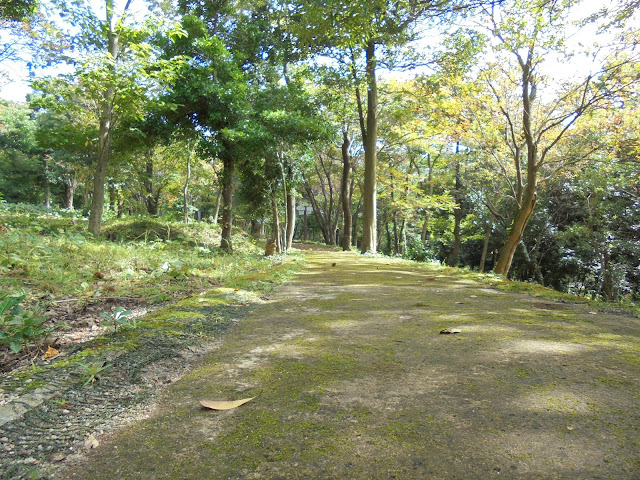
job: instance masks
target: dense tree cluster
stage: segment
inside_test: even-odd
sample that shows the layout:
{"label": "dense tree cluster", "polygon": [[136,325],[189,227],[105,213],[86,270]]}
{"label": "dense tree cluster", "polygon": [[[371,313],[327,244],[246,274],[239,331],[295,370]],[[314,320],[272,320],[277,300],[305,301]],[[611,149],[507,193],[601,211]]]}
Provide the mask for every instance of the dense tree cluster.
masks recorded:
{"label": "dense tree cluster", "polygon": [[[223,249],[231,252],[231,228],[236,224],[273,239],[282,254],[292,246],[293,237],[351,248],[486,270],[584,295],[615,299],[640,296],[640,166],[637,2],[620,2],[614,7],[590,12],[580,0],[545,1],[375,1],[181,0],[177,3],[105,0],[102,10],[94,11],[88,3],[53,0],[38,5],[59,15],[42,30],[34,27],[41,18],[34,2],[12,2],[0,19],[13,25],[4,35],[32,34],[40,53],[27,61],[44,74],[34,76],[28,105],[4,101],[0,106],[0,192],[4,201],[38,203],[86,210],[91,231],[98,236],[104,215],[175,215],[187,221],[220,222]],[[65,66],[49,76],[51,65]]]}

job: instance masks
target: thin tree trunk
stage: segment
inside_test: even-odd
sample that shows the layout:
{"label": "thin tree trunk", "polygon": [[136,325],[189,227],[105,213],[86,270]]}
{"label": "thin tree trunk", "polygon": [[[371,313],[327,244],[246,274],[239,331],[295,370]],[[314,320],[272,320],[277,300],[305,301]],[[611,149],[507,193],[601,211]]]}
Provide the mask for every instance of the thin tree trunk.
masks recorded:
{"label": "thin tree trunk", "polygon": [[289,250],[292,246],[295,229],[296,215],[296,198],[290,189],[287,198],[287,217],[286,240],[286,249]]}
{"label": "thin tree trunk", "polygon": [[[433,170],[436,159],[432,159],[431,154],[429,153],[427,154],[428,168],[428,176],[427,180],[428,184],[428,193],[429,197],[432,197],[434,188],[433,183]],[[421,236],[421,240],[424,245],[428,244],[429,236],[429,227],[431,213],[428,210],[425,214],[422,229]]]}
{"label": "thin tree trunk", "polygon": [[87,209],[90,207],[91,200],[90,183],[87,181],[85,181],[84,186],[83,192],[83,196],[84,208]]}
{"label": "thin tree trunk", "polygon": [[391,232],[389,228],[389,224],[385,222],[384,227],[386,234],[386,249],[382,248],[382,251],[387,254],[391,254],[392,237]]}
{"label": "thin tree trunk", "polygon": [[[93,185],[93,196],[89,218],[89,231],[96,236],[100,234],[104,202],[104,189],[107,167],[109,161],[113,123],[113,106],[115,95],[115,87],[111,84],[106,87],[101,105],[98,139],[97,159]],[[114,4],[114,0],[105,0],[107,27],[108,53],[111,57],[113,62],[110,68],[114,74],[118,48],[118,37],[115,32]]]}
{"label": "thin tree trunk", "polygon": [[109,210],[110,210],[115,213],[117,208],[116,189],[115,185],[114,184],[110,182],[109,185],[108,189],[109,199]]}
{"label": "thin tree trunk", "polygon": [[144,195],[144,203],[148,213],[153,216],[158,216],[159,207],[159,192],[154,192],[154,184],[153,180],[154,170],[153,154],[149,151],[146,152],[145,175],[143,185],[145,190]]}
{"label": "thin tree trunk", "polygon": [[122,194],[121,188],[119,186],[116,191],[117,201],[117,218],[122,218],[124,211],[124,197]]}
{"label": "thin tree trunk", "polygon": [[491,235],[493,223],[493,215],[491,215],[488,222],[486,230],[483,244],[483,248],[479,267],[479,271],[482,272],[484,271],[487,253]]}
{"label": "thin tree trunk", "polygon": [[530,218],[534,210],[537,196],[534,190],[535,187],[531,187],[528,183],[523,196],[523,203],[517,210],[508,235],[497,262],[494,268],[494,272],[507,278],[515,252]]}
{"label": "thin tree trunk", "polygon": [[228,252],[232,252],[232,243],[231,239],[232,231],[232,218],[233,196],[233,178],[235,166],[230,148],[227,142],[223,142],[224,149],[221,155],[223,161],[222,184],[222,220],[221,243],[221,249]]}
{"label": "thin tree trunk", "polygon": [[43,156],[44,176],[44,205],[46,209],[50,208],[51,204],[50,184],[49,179],[49,160],[46,154]]}
{"label": "thin tree trunk", "polygon": [[191,149],[187,154],[187,168],[185,182],[183,190],[184,205],[183,206],[183,215],[184,223],[188,225],[188,218],[189,220],[188,213],[189,209],[188,200],[188,194],[189,184],[191,176]]}
{"label": "thin tree trunk", "polygon": [[527,63],[520,61],[522,72],[522,133],[525,140],[527,149],[526,178],[526,185],[521,175],[520,162],[520,151],[516,148],[514,160],[517,176],[517,209],[506,240],[494,269],[495,273],[508,277],[515,252],[530,218],[534,210],[537,196],[537,174],[539,166],[538,161],[538,144],[532,126],[532,104],[536,96],[536,90],[529,56]]}
{"label": "thin tree trunk", "polygon": [[353,218],[352,223],[352,232],[353,230],[352,239],[352,246],[358,248],[358,217],[360,213],[362,205],[362,199],[360,199],[357,204],[352,217]]}
{"label": "thin tree trunk", "polygon": [[[283,198],[285,202],[285,206],[284,225],[282,225],[282,229],[286,232],[288,232],[288,225],[290,221],[288,214],[289,213],[288,206],[288,195],[284,161],[283,154],[279,153],[278,156],[281,174],[283,195]],[[281,249],[279,252],[285,254],[288,248],[286,237],[287,233],[280,236],[281,240],[279,244]]]}
{"label": "thin tree trunk", "polygon": [[76,185],[75,173],[66,177],[64,187],[64,196],[63,205],[65,209],[74,210],[74,197]]}
{"label": "thin tree trunk", "polygon": [[331,219],[326,219],[323,213],[323,210],[320,209],[318,202],[309,183],[305,180],[304,186],[307,193],[307,199],[311,202],[312,206],[315,216],[317,222],[321,230],[324,240],[327,245],[332,245],[332,241],[335,241],[332,232],[330,231],[331,227]]}
{"label": "thin tree trunk", "polygon": [[521,247],[525,261],[529,268],[533,273],[533,275],[537,283],[544,286],[544,277],[538,263],[531,255],[526,245],[522,239],[519,244]]}
{"label": "thin tree trunk", "polygon": [[282,251],[282,244],[280,235],[280,231],[279,216],[277,198],[274,190],[272,187],[271,191],[272,209],[272,225],[273,227],[272,232],[276,247],[276,252],[281,253]]}
{"label": "thin tree trunk", "polygon": [[347,251],[351,249],[352,226],[352,199],[350,189],[351,184],[350,179],[351,162],[350,149],[351,141],[346,130],[343,130],[343,142],[341,150],[342,154],[343,165],[341,189],[342,210],[343,218],[343,229],[342,245],[343,251]]}
{"label": "thin tree trunk", "polygon": [[303,238],[305,242],[308,241],[308,223],[307,208],[308,208],[305,204],[304,208],[303,227]]}
{"label": "thin tree trunk", "polygon": [[220,188],[218,192],[216,203],[216,206],[213,217],[213,224],[217,224],[218,223],[219,213],[221,205],[222,195],[222,188]]}
{"label": "thin tree trunk", "polygon": [[377,249],[377,170],[377,89],[375,47],[375,42],[370,41],[366,49],[366,77],[368,89],[368,94],[366,128],[366,137],[364,143],[365,156],[364,163],[364,183],[363,200],[364,204],[363,213],[363,234],[361,248],[362,253],[369,251],[376,253]]}
{"label": "thin tree trunk", "polygon": [[456,202],[456,206],[454,210],[454,228],[453,233],[454,241],[452,249],[447,259],[447,265],[455,267],[459,265],[460,249],[461,245],[460,230],[460,226],[463,214],[462,207],[462,194],[461,190],[462,186],[460,175],[460,160],[458,155],[459,151],[459,141],[456,146],[455,186],[454,198]]}

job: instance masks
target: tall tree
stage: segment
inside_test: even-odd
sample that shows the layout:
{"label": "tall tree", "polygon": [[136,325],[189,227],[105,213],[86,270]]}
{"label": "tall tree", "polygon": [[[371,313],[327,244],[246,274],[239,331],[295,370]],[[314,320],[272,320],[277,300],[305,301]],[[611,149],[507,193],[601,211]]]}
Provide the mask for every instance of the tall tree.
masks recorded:
{"label": "tall tree", "polygon": [[[549,77],[544,75],[542,66],[544,59],[554,55],[562,55],[565,50],[565,42],[568,32],[565,28],[569,9],[578,2],[571,0],[565,0],[557,2],[526,2],[519,0],[511,0],[495,8],[485,9],[484,14],[488,22],[487,27],[495,42],[494,54],[500,59],[491,64],[484,77],[494,97],[496,109],[504,120],[506,132],[505,139],[510,151],[515,179],[514,184],[515,210],[509,231],[494,271],[507,277],[514,256],[536,204],[541,171],[552,156],[556,145],[580,117],[603,101],[610,92],[606,92],[594,74],[587,75],[580,83],[549,85]],[[505,88],[499,87],[495,74],[502,75]],[[609,66],[615,69],[618,65],[614,63]]]}
{"label": "tall tree", "polygon": [[[308,46],[318,52],[330,55],[343,65],[345,73],[354,79],[364,152],[363,229],[361,252],[377,251],[377,154],[379,101],[377,72],[381,64],[389,68],[407,68],[413,63],[415,55],[404,56],[403,47],[417,38],[416,27],[418,21],[427,22],[443,18],[455,11],[467,8],[466,2],[454,0],[442,0],[430,2],[375,0],[347,1],[343,0],[300,2],[293,7],[292,26],[300,43]],[[366,104],[360,93],[361,80],[366,89]]]}
{"label": "tall tree", "polygon": [[[75,68],[74,73],[64,77],[49,77],[33,82],[33,87],[42,93],[33,99],[33,104],[56,111],[67,111],[71,108],[83,109],[85,102],[91,102],[98,133],[93,180],[93,193],[89,219],[89,231],[95,235],[100,233],[105,196],[105,183],[114,134],[119,123],[128,118],[142,118],[151,103],[158,103],[158,92],[167,88],[180,58],[159,61],[149,41],[152,35],[157,33],[161,22],[149,21],[143,25],[136,25],[127,15],[132,0],[127,0],[121,11],[116,13],[115,0],[104,0],[104,19],[99,19],[90,6],[74,3],[65,14],[71,16],[71,24],[82,28],[79,36],[67,25],[70,50],[59,55],[57,61],[69,61]],[[183,32],[177,29],[168,29],[167,36],[181,36]]]}

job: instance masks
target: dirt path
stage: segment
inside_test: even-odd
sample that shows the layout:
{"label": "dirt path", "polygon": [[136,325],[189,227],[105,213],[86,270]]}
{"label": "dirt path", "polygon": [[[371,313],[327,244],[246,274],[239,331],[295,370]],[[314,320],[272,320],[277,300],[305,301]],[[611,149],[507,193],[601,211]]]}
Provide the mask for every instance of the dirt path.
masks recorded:
{"label": "dirt path", "polygon": [[[227,333],[221,348],[205,356],[191,373],[169,387],[150,416],[108,437],[79,464],[54,478],[99,479],[330,479],[414,478],[419,479],[640,479],[640,321],[630,317],[590,313],[582,306],[557,304],[524,295],[499,292],[462,276],[449,276],[405,263],[326,251],[309,254],[309,268]],[[261,393],[257,399],[235,410],[217,412],[200,408],[199,399],[238,399]],[[461,334],[438,334],[445,327],[460,328]]]}

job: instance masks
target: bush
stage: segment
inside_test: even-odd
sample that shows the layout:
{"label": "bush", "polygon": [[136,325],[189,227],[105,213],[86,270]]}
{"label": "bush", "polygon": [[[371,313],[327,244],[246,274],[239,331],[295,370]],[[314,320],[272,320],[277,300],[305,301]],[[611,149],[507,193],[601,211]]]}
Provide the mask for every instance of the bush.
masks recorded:
{"label": "bush", "polygon": [[47,318],[38,311],[25,309],[20,304],[26,296],[10,296],[5,293],[0,293],[0,345],[8,345],[13,352],[19,353],[23,346],[27,345],[37,339],[45,336],[50,331],[43,325]]}
{"label": "bush", "polygon": [[430,248],[426,245],[419,241],[414,242],[410,242],[406,252],[405,257],[409,259],[421,262],[428,262],[433,261],[434,255]]}

